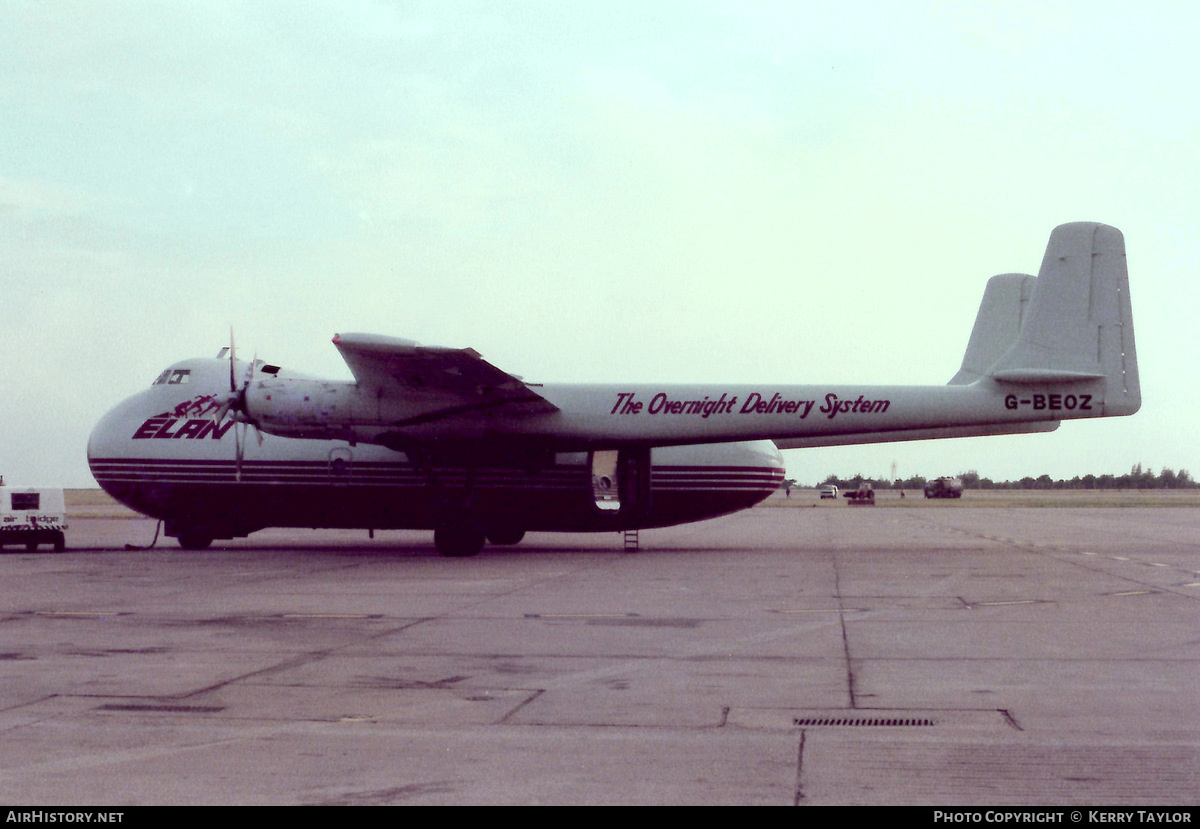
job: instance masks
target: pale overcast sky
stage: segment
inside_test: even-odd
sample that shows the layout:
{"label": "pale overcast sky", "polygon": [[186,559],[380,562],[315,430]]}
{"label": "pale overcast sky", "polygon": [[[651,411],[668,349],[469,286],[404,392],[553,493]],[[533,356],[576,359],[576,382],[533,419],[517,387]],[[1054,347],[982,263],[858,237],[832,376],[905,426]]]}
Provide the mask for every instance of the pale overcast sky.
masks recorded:
{"label": "pale overcast sky", "polygon": [[91,486],[85,443],[95,420],[179,358],[216,355],[234,325],[240,349],[314,375],[350,377],[329,340],[336,331],[368,331],[478,350],[492,363],[533,381],[945,383],[957,370],[987,277],[998,272],[1036,272],[1051,228],[1066,221],[1103,220],[1126,233],[1144,406],[1134,418],[1070,424],[1045,435],[786,452],[791,476],[812,483],[832,472],[931,476],[974,469],[991,478],[1126,472],[1134,463],[1200,472],[1196,335],[1197,183],[1200,6],[1179,2],[978,3],[632,2],[264,2],[6,2],[0,5],[0,281],[6,314],[0,346],[0,472],[8,482]]}

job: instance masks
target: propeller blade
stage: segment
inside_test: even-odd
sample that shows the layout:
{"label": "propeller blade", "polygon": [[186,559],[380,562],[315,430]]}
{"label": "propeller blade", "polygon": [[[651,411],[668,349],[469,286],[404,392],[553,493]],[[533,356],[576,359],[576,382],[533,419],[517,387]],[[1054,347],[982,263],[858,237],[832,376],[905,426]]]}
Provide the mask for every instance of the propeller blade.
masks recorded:
{"label": "propeller blade", "polygon": [[221,403],[217,410],[214,414],[213,419],[214,425],[219,426],[223,421],[230,410],[234,402],[234,398],[231,396]]}
{"label": "propeller blade", "polygon": [[235,444],[235,479],[237,483],[242,483],[242,467],[244,456],[244,447],[241,433],[245,427],[235,422],[234,426]]}
{"label": "propeller blade", "polygon": [[257,354],[249,364],[246,369],[243,382],[239,389],[236,374],[236,349],[233,326],[230,330],[229,363],[230,392],[220,403],[214,415],[214,422],[217,426],[231,413],[235,420],[242,422],[253,422],[247,407],[247,390],[253,381],[257,362]]}
{"label": "propeller blade", "polygon": [[230,368],[229,372],[230,376],[230,391],[233,392],[237,391],[235,376],[235,353],[234,330],[231,324],[230,331],[230,347],[229,352]]}

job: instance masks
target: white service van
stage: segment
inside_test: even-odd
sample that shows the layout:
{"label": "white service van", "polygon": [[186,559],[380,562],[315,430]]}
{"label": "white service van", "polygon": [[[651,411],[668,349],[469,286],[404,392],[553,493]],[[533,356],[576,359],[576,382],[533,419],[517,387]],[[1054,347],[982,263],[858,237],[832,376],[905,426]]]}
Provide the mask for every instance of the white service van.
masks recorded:
{"label": "white service van", "polygon": [[51,544],[57,552],[65,549],[65,537],[64,532],[67,528],[64,494],[62,488],[40,487],[16,487],[0,485],[0,547],[11,544],[23,544],[29,550],[35,550],[40,543]]}

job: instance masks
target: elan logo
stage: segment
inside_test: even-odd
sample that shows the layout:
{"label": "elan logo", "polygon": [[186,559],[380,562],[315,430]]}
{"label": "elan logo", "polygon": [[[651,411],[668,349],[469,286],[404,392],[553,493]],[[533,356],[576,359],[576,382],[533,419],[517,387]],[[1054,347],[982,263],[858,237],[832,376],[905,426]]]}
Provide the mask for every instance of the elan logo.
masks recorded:
{"label": "elan logo", "polygon": [[148,418],[137,428],[132,436],[133,440],[154,439],[201,439],[207,437],[219,441],[233,425],[233,420],[229,420],[219,425],[210,417],[203,416],[218,410],[220,405],[215,394],[201,395],[177,405],[173,410]]}

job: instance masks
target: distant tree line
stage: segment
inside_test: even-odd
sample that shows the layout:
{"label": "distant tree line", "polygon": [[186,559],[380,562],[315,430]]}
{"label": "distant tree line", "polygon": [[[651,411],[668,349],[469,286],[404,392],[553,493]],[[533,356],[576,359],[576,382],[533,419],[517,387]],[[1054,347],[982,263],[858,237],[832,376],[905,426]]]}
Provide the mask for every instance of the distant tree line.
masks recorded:
{"label": "distant tree line", "polygon": [[[1049,490],[1168,489],[1192,489],[1200,486],[1187,470],[1173,470],[1165,467],[1157,474],[1139,464],[1134,465],[1129,473],[1121,475],[1108,474],[1076,476],[1069,480],[1052,478],[1045,473],[1037,477],[1027,476],[1015,481],[997,481],[981,476],[974,470],[957,474],[966,489]],[[901,480],[891,481],[859,475],[846,478],[830,475],[817,486],[835,485],[842,489],[856,489],[865,482],[871,482],[875,489],[908,489],[922,490],[928,481],[926,477],[916,476]]]}

